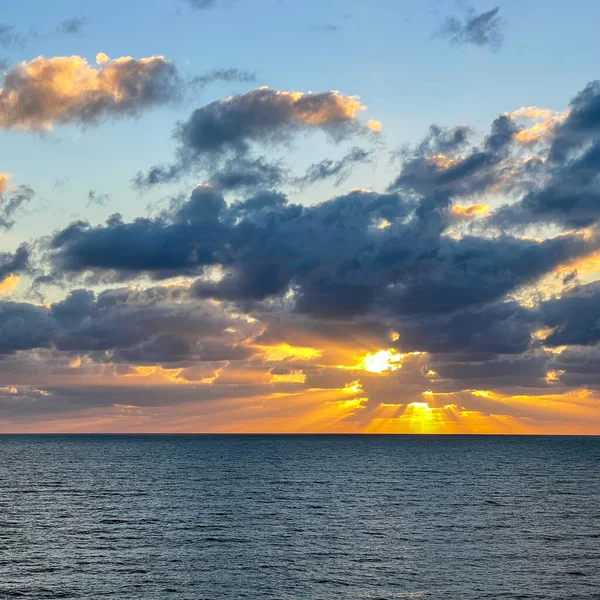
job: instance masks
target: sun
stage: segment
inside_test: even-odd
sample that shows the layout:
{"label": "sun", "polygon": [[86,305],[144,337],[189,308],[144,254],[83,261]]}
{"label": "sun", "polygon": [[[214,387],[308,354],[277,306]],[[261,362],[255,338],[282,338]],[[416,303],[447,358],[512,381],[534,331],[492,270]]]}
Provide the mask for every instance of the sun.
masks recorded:
{"label": "sun", "polygon": [[403,355],[395,352],[392,350],[381,350],[375,353],[369,353],[365,355],[362,365],[364,370],[375,373],[380,373],[386,371],[394,371],[401,368],[401,362]]}

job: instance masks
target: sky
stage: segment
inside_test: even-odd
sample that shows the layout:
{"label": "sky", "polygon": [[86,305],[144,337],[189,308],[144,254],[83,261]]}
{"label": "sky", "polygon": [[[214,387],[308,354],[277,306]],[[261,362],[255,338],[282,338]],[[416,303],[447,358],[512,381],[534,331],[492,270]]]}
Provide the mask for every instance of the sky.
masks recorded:
{"label": "sky", "polygon": [[597,74],[599,3],[525,0],[498,2],[359,0],[139,0],[86,3],[71,1],[5,0],[0,25],[0,264],[0,432],[111,432],[600,434],[600,83]]}

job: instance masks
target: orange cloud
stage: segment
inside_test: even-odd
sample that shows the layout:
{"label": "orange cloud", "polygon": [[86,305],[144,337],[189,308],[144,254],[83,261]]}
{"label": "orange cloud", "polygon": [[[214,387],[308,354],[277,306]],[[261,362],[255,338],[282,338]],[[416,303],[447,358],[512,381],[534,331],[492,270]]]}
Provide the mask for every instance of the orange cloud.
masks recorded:
{"label": "orange cloud", "polygon": [[7,189],[8,183],[8,181],[11,177],[11,175],[6,173],[0,173],[0,193],[4,193]]}
{"label": "orange cloud", "polygon": [[452,212],[453,214],[463,218],[471,218],[483,215],[489,212],[490,208],[489,204],[482,203],[478,203],[469,206],[455,205],[452,208]]}
{"label": "orange cloud", "polygon": [[20,278],[14,274],[9,274],[4,280],[0,281],[0,294],[5,295],[9,294],[18,286],[20,282]]}
{"label": "orange cloud", "polygon": [[380,121],[376,120],[371,120],[367,121],[367,128],[369,131],[376,132],[381,132],[382,128],[382,125]]}
{"label": "orange cloud", "polygon": [[539,121],[528,128],[519,130],[513,137],[518,142],[525,145],[533,144],[542,141],[555,127],[566,119],[569,114],[569,110],[558,112],[540,108],[533,106],[528,107],[522,107],[506,115],[514,120]]}
{"label": "orange cloud", "polygon": [[426,159],[426,161],[433,164],[441,169],[446,169],[453,165],[456,162],[456,160],[442,154],[437,154],[439,155],[434,155]]}
{"label": "orange cloud", "polygon": [[84,58],[77,56],[47,58],[40,56],[28,62],[23,62],[5,73],[4,86],[0,91],[0,127],[7,129],[15,128],[38,131],[48,131],[57,123],[91,123],[106,115],[135,115],[143,108],[166,103],[178,95],[178,78],[174,66],[162,56],[137,59],[123,57],[111,60],[103,53],[96,55],[99,68],[92,67]]}
{"label": "orange cloud", "polygon": [[[359,112],[365,111],[367,107],[362,104],[357,96],[345,96],[338,91],[334,91],[323,94],[306,93],[295,91],[272,91],[266,86],[257,88],[244,96],[258,99],[266,105],[270,104],[280,109],[285,107],[291,120],[304,125],[319,127],[329,124],[356,120]],[[381,131],[381,122],[373,120],[369,120],[366,125],[367,130],[377,132]],[[239,102],[241,97],[234,96],[225,100],[223,104]]]}

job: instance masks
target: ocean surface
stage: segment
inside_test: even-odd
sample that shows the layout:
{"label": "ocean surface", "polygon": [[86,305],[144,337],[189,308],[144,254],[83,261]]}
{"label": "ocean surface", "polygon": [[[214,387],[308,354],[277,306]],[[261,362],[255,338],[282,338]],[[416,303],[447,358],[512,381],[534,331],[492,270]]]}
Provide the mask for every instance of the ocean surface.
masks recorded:
{"label": "ocean surface", "polygon": [[72,598],[128,600],[275,599],[321,600],[332,599],[587,599],[600,598],[600,437],[324,436],[0,436],[0,600]]}

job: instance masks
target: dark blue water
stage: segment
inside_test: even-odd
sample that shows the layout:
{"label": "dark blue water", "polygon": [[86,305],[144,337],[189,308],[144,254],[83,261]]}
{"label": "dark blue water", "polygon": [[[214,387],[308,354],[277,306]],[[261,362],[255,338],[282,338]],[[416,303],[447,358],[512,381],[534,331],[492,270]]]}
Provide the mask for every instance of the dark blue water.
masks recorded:
{"label": "dark blue water", "polygon": [[0,436],[0,598],[173,599],[389,599],[396,598],[471,599],[495,598],[582,599],[600,598],[600,438],[537,437],[203,436]]}

